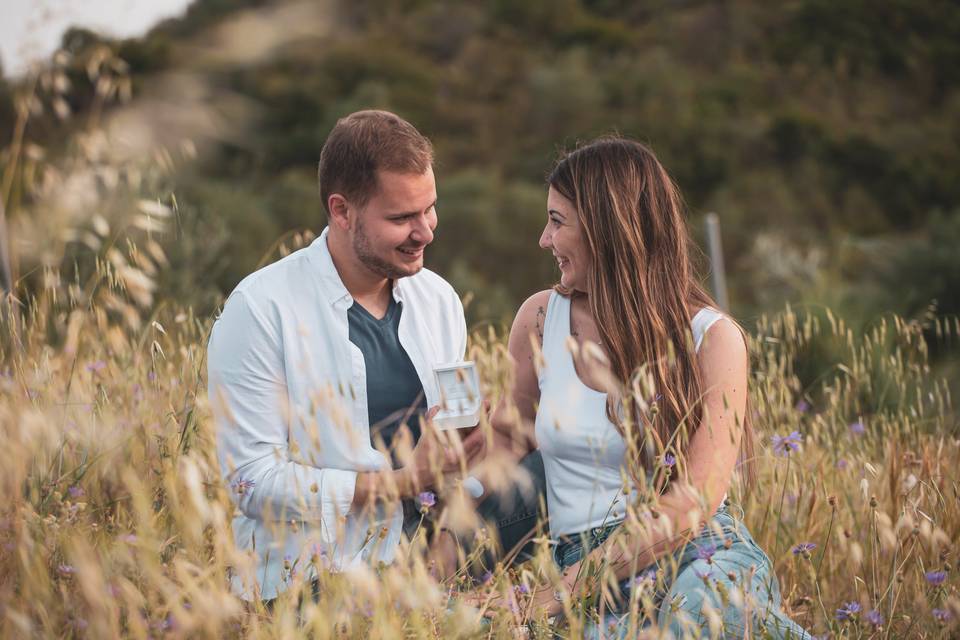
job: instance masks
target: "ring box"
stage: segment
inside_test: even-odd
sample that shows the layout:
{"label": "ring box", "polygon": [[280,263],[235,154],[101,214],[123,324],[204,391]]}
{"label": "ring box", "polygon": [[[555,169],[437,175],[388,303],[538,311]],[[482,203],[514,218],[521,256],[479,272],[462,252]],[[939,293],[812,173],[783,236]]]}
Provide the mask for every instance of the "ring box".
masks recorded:
{"label": "ring box", "polygon": [[480,388],[478,372],[474,360],[435,366],[434,372],[440,393],[440,409],[432,420],[439,430],[448,430],[473,427],[479,423],[483,400]]}

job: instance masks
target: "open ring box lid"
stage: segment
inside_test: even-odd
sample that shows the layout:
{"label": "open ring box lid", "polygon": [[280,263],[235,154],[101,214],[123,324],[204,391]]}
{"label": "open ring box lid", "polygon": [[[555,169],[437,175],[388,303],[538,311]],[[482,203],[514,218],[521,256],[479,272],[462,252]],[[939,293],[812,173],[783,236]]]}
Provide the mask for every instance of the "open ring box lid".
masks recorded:
{"label": "open ring box lid", "polygon": [[480,388],[478,372],[474,360],[435,366],[434,371],[440,393],[440,409],[433,419],[433,423],[441,430],[457,429],[476,426],[479,422],[483,399]]}

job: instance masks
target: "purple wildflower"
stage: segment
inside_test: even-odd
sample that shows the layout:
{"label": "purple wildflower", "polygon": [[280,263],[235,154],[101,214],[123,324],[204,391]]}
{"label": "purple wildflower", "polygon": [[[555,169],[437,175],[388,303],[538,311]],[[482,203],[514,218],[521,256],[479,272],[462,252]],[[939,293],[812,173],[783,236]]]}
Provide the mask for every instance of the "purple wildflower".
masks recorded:
{"label": "purple wildflower", "polygon": [[426,492],[422,492],[417,496],[422,508],[428,508],[433,507],[436,503],[436,497],[434,493],[429,491],[424,491]]}
{"label": "purple wildflower", "polygon": [[694,572],[696,576],[702,580],[706,580],[712,576],[713,572],[712,568],[707,570],[706,572],[702,572],[694,566]]}
{"label": "purple wildflower", "polygon": [[877,609],[873,609],[865,614],[865,619],[873,625],[878,627],[884,624],[884,617]]}
{"label": "purple wildflower", "polygon": [[664,465],[669,468],[674,466],[676,463],[676,458],[672,454],[668,453],[664,455],[663,462]]}
{"label": "purple wildflower", "polygon": [[650,569],[634,577],[632,584],[635,587],[641,587],[647,584],[653,584],[656,580],[656,573],[654,569]]}
{"label": "purple wildflower", "polygon": [[514,589],[517,593],[524,594],[528,594],[529,592],[529,587],[525,584],[515,585]]}
{"label": "purple wildflower", "polygon": [[327,555],[326,551],[320,544],[314,543],[311,547],[310,556],[311,560],[314,564],[321,563],[326,559]]}
{"label": "purple wildflower", "polygon": [[60,564],[57,569],[60,574],[64,576],[74,575],[76,571],[72,565],[66,564]]}
{"label": "purple wildflower", "polygon": [[811,551],[817,547],[816,543],[810,542],[801,542],[792,547],[792,553],[795,555],[807,554]]}
{"label": "purple wildflower", "polygon": [[865,426],[861,420],[851,423],[849,426],[850,431],[855,435],[862,435],[865,431]]}
{"label": "purple wildflower", "polygon": [[708,563],[712,561],[712,556],[716,553],[717,549],[716,545],[710,544],[699,547],[697,551],[697,556],[699,559],[707,561]]}
{"label": "purple wildflower", "polygon": [[85,493],[82,487],[75,485],[68,487],[68,493],[70,497],[75,499],[82,497]]}
{"label": "purple wildflower", "polygon": [[840,608],[836,610],[836,619],[842,621],[852,620],[861,610],[861,605],[857,602],[847,602]]}
{"label": "purple wildflower", "polygon": [[949,621],[952,617],[951,612],[947,609],[938,609],[936,608],[932,610],[933,616],[940,622],[945,622]]}
{"label": "purple wildflower", "polygon": [[930,571],[925,574],[925,578],[928,583],[934,586],[940,586],[945,582],[946,578],[946,571]]}
{"label": "purple wildflower", "polygon": [[480,578],[480,582],[481,584],[485,584],[491,581],[493,577],[493,573],[489,571],[485,571]]}
{"label": "purple wildflower", "polygon": [[802,439],[802,435],[797,431],[793,431],[792,433],[786,436],[772,436],[772,441],[774,453],[781,456],[789,456],[790,452],[799,450]]}
{"label": "purple wildflower", "polygon": [[255,486],[256,482],[254,480],[239,478],[237,478],[231,485],[235,493],[239,495],[243,495],[247,491]]}
{"label": "purple wildflower", "polygon": [[136,543],[138,539],[136,535],[132,533],[122,535],[118,538],[121,541],[131,545]]}
{"label": "purple wildflower", "polygon": [[805,413],[810,410],[811,406],[806,400],[800,399],[795,406],[796,411],[801,413]]}
{"label": "purple wildflower", "polygon": [[85,366],[86,370],[95,373],[100,371],[106,367],[106,363],[101,360],[97,360],[89,363]]}
{"label": "purple wildflower", "polygon": [[845,458],[841,458],[837,460],[836,464],[836,468],[840,470],[845,470],[848,466],[848,462]]}

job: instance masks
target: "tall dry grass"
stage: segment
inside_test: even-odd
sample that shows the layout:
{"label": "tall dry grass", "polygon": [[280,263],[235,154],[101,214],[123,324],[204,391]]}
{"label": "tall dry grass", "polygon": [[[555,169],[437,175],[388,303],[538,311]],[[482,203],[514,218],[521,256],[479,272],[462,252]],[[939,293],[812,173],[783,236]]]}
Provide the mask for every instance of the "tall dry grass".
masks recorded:
{"label": "tall dry grass", "polygon": [[[0,327],[0,426],[3,438],[0,521],[0,631],[3,637],[333,637],[450,637],[579,636],[591,614],[568,602],[568,619],[526,626],[529,611],[520,584],[532,586],[550,577],[549,548],[543,539],[535,560],[506,571],[497,566],[487,581],[517,596],[515,611],[501,612],[489,626],[456,599],[456,591],[474,586],[466,575],[442,582],[432,577],[422,534],[403,544],[396,564],[337,575],[325,572],[322,554],[289,559],[289,588],[272,609],[243,603],[227,587],[228,572],[250,567],[251,558],[236,548],[229,526],[235,505],[220,478],[203,375],[206,338],[213,320],[156,297],[156,282],[169,265],[163,248],[178,218],[175,199],[155,199],[164,172],[155,165],[115,167],[102,159],[103,141],[95,126],[81,136],[70,161],[53,166],[21,137],[5,154],[4,201],[12,215],[21,263],[31,266],[4,301]],[[886,316],[861,335],[827,310],[786,310],[760,319],[750,340],[754,418],[763,444],[758,450],[759,482],[752,492],[734,491],[750,531],[774,561],[788,613],[813,632],[838,637],[955,638],[960,607],[957,555],[960,532],[960,435],[947,383],[932,375],[926,337],[957,339],[958,320],[932,316],[920,322]],[[498,398],[510,378],[503,336],[489,331],[472,336],[471,356],[480,363],[487,397]],[[473,525],[469,506],[450,488],[444,517],[464,535],[484,534]],[[70,213],[108,201],[111,206],[98,216]],[[313,571],[320,576],[320,600],[308,598]],[[637,591],[636,609],[650,607],[649,592]],[[772,445],[791,433],[798,449]],[[309,238],[300,236],[279,253],[301,246]],[[174,154],[162,152],[160,166],[174,162]],[[47,84],[57,93],[63,85],[53,77]]]}
{"label": "tall dry grass", "polygon": [[[321,574],[323,598],[297,612],[297,595],[304,586],[302,566],[291,566],[291,591],[272,611],[243,605],[227,588],[227,568],[247,566],[251,559],[236,549],[229,527],[234,504],[219,477],[203,376],[205,339],[212,321],[149,296],[150,269],[160,269],[160,254],[150,257],[133,243],[104,249],[88,282],[70,282],[52,270],[46,288],[5,307],[0,358],[0,410],[4,447],[0,484],[6,498],[0,523],[0,599],[4,637],[219,637],[241,633],[259,637],[296,636],[309,630],[319,636],[473,636],[513,634],[522,614],[504,614],[490,627],[481,627],[472,612],[448,603],[448,589],[464,585],[434,581],[425,560],[422,535],[403,547],[398,564],[344,576]],[[736,497],[758,542],[774,559],[788,611],[808,628],[840,637],[951,637],[960,611],[956,559],[960,521],[957,420],[944,381],[930,378],[924,329],[956,336],[956,323],[932,317],[926,325],[889,316],[865,334],[859,337],[829,312],[800,314],[789,309],[762,320],[751,340],[755,416],[764,444],[759,454],[760,482],[751,493]],[[499,395],[508,377],[502,335],[474,335],[472,354],[481,364],[489,396]],[[804,388],[796,371],[816,349],[833,353],[835,363]],[[801,449],[777,456],[770,445],[772,435],[801,434]],[[519,570],[493,576],[495,581],[538,581],[536,561]],[[836,611],[857,602],[861,611],[850,621],[838,621]]]}

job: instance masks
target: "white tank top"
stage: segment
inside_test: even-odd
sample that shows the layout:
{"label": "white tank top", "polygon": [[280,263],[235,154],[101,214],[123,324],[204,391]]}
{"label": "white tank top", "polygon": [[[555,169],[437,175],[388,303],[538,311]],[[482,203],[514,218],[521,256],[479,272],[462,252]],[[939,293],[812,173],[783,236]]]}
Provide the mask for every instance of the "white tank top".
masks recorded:
{"label": "white tank top", "polygon": [[[542,352],[544,361],[539,377],[540,401],[535,423],[536,438],[544,463],[551,537],[574,534],[620,521],[625,517],[625,502],[622,490],[626,445],[618,430],[606,415],[606,394],[586,386],[577,375],[567,341],[570,334],[570,299],[553,291],[550,297],[544,323]],[[724,315],[714,309],[703,308],[692,319],[691,325],[695,346],[698,351],[707,330]]]}

